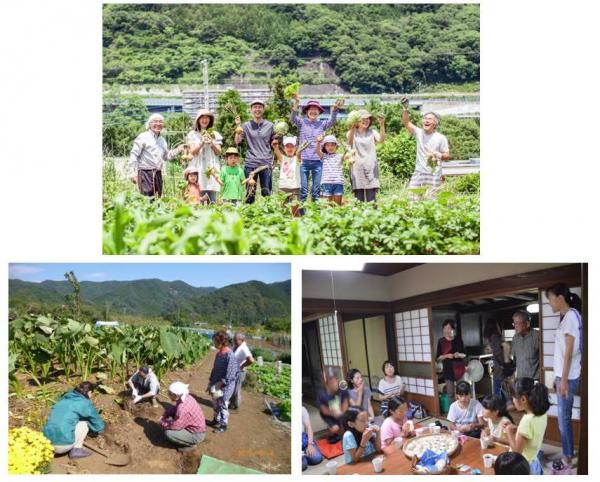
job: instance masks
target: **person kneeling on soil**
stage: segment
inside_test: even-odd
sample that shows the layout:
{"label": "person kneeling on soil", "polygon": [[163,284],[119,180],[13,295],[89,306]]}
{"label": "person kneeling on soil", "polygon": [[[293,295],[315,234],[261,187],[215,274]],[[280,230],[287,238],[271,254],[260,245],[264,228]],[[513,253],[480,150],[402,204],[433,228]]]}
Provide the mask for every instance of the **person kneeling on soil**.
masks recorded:
{"label": "person kneeling on soil", "polygon": [[127,383],[132,390],[133,404],[137,403],[145,399],[151,399],[152,405],[154,407],[159,407],[155,397],[158,395],[160,387],[158,379],[155,373],[147,366],[141,366],[138,371],[131,376]]}
{"label": "person kneeling on soil", "polygon": [[206,431],[206,424],[204,415],[201,408],[192,395],[189,394],[188,385],[181,382],[174,382],[169,386],[168,393],[169,398],[176,403],[172,406],[166,409],[164,415],[160,418],[160,423],[165,432],[165,435],[168,440],[179,446],[177,450],[183,452],[193,450],[198,444],[204,440]]}
{"label": "person kneeling on soil", "polygon": [[98,433],[103,432],[105,425],[91,399],[95,385],[88,381],[84,381],[73,390],[65,394],[52,408],[47,421],[43,429],[43,433],[51,442],[54,447],[55,454],[64,454],[68,452],[70,459],[88,457],[92,453],[82,448],[89,430]]}

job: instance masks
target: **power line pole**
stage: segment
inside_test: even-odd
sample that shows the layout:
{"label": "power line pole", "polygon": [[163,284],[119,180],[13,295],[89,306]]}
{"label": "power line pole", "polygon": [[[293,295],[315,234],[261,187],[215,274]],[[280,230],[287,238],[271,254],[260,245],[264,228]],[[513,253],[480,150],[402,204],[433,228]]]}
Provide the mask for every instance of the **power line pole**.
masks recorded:
{"label": "power line pole", "polygon": [[202,62],[203,68],[204,92],[204,105],[205,109],[209,109],[208,83],[208,60],[203,58]]}

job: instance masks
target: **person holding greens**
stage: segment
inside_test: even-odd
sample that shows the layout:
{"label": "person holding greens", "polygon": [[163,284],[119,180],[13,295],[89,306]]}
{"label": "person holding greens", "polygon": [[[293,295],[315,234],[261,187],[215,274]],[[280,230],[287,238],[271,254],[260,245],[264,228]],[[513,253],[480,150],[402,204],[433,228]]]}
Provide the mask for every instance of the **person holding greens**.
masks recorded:
{"label": "person holding greens", "polygon": [[378,116],[379,126],[379,131],[372,128],[373,121],[373,117],[367,110],[361,109],[358,124],[350,129],[347,134],[347,139],[350,146],[355,152],[354,163],[351,167],[350,172],[353,192],[358,200],[371,202],[376,200],[376,195],[380,187],[378,162],[377,157],[376,144],[385,142],[385,122],[383,114]]}

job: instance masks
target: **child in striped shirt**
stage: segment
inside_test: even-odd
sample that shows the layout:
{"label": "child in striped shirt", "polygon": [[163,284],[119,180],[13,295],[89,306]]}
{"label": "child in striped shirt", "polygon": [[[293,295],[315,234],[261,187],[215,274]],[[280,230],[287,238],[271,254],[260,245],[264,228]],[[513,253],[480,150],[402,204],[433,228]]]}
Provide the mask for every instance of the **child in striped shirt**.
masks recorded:
{"label": "child in striped shirt", "polygon": [[342,203],[344,178],[342,166],[342,155],[336,152],[338,145],[337,141],[334,135],[328,135],[324,137],[320,134],[316,140],[316,150],[323,163],[323,167],[321,181],[322,196],[330,200],[339,205],[343,204]]}

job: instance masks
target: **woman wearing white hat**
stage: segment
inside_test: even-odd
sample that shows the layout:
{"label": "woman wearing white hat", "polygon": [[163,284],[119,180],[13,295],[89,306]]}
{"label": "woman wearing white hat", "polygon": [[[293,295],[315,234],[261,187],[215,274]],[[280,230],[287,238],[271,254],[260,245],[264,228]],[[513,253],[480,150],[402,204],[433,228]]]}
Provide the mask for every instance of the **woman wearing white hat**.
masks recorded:
{"label": "woman wearing white hat", "polygon": [[[190,152],[194,156],[188,167],[193,167],[198,169],[199,177],[198,182],[201,189],[200,196],[207,195],[210,203],[215,203],[217,199],[217,194],[220,190],[220,186],[215,177],[219,177],[220,167],[219,157],[221,154],[221,148],[223,139],[220,133],[214,131],[209,135],[208,130],[214,126],[215,115],[209,109],[200,109],[197,114],[194,123],[194,129],[187,134],[186,141],[190,146]],[[212,170],[213,175],[207,176],[206,173]]]}
{"label": "woman wearing white hat", "polygon": [[178,451],[184,452],[194,449],[196,445],[204,440],[206,429],[205,417],[201,408],[192,395],[190,395],[188,385],[181,382],[174,382],[169,386],[168,393],[169,398],[175,402],[175,406],[171,406],[165,410],[164,415],[160,418],[160,423],[165,432],[165,435],[167,439],[179,446]]}
{"label": "woman wearing white hat", "polygon": [[352,188],[357,199],[361,201],[376,201],[376,194],[380,187],[378,163],[376,149],[376,143],[382,143],[385,139],[385,132],[384,115],[378,116],[379,124],[379,132],[371,127],[373,118],[367,110],[362,109],[359,111],[361,115],[357,125],[352,127],[347,134],[347,138],[350,145],[356,153],[354,157],[355,161],[350,170],[352,184]]}
{"label": "woman wearing white hat", "polygon": [[164,119],[162,115],[155,113],[150,116],[146,124],[146,131],[138,135],[134,141],[130,154],[128,166],[128,171],[131,181],[136,183],[142,195],[160,197],[162,194],[162,171],[164,167],[164,162],[173,159],[183,150],[183,145],[169,151],[166,140],[160,135],[164,125]]}

